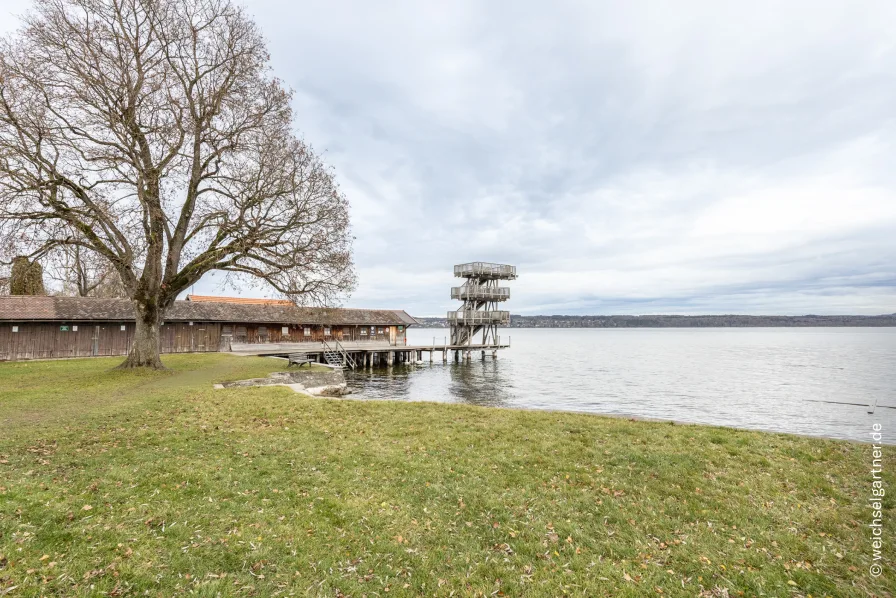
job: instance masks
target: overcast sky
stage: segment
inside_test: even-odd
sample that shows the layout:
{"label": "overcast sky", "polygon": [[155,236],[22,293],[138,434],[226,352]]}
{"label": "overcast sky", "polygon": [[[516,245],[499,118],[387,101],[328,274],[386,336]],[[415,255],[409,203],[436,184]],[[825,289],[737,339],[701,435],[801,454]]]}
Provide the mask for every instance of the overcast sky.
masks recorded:
{"label": "overcast sky", "polygon": [[[298,129],[335,169],[351,204],[360,284],[349,306],[403,308],[416,315],[438,315],[457,306],[449,299],[453,263],[483,260],[518,265],[508,309],[521,314],[654,313],[896,313],[896,2],[795,2],[482,2],[264,1],[245,3],[269,40],[274,73],[294,90]],[[28,3],[2,0],[4,30]],[[196,292],[219,293],[213,277],[196,285]]]}

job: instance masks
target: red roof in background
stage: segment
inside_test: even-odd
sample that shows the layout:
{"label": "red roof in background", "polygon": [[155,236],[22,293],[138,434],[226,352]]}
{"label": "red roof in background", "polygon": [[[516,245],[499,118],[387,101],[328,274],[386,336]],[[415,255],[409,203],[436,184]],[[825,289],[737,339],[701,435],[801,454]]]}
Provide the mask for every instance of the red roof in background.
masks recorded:
{"label": "red roof in background", "polygon": [[293,305],[291,301],[284,299],[250,298],[214,296],[192,295],[187,295],[186,301],[199,302],[226,303],[250,305],[282,305],[284,306]]}

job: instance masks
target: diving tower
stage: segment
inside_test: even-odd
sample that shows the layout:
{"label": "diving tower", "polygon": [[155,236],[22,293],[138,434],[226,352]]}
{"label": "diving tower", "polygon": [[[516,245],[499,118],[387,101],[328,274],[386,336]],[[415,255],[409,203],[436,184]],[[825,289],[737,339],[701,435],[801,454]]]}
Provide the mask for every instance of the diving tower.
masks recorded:
{"label": "diving tower", "polygon": [[[507,347],[501,344],[497,327],[510,325],[510,311],[498,309],[501,304],[510,298],[510,288],[499,285],[501,281],[517,279],[516,266],[483,262],[454,265],[454,277],[467,279],[461,286],[451,288],[451,298],[462,302],[461,306],[447,315],[451,336],[451,346],[469,348],[455,351],[455,360],[462,351],[463,357],[469,361],[472,349],[481,350],[484,358],[486,350],[491,350],[494,358],[497,349]],[[481,332],[481,343],[473,338]]]}

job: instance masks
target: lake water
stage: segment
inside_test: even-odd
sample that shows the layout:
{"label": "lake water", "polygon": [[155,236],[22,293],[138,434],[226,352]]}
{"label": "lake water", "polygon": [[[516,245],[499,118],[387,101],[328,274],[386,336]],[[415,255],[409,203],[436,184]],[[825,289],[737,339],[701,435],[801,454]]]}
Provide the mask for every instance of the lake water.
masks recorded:
{"label": "lake water", "polygon": [[[356,398],[464,403],[487,406],[570,411],[631,416],[867,441],[874,422],[882,425],[885,443],[896,443],[896,408],[896,386],[896,328],[738,328],[732,329],[508,329],[500,332],[511,337],[511,348],[499,352],[497,360],[482,360],[476,352],[471,364],[442,363],[439,352],[431,365],[425,352],[425,364],[347,373]],[[409,344],[443,343],[447,329],[409,329]],[[878,402],[873,415],[867,406]]]}

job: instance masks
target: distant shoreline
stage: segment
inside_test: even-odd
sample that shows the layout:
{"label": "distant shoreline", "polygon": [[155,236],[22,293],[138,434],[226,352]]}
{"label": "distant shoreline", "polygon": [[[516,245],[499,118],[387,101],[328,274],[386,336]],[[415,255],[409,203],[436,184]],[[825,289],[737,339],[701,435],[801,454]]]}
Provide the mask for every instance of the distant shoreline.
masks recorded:
{"label": "distant shoreline", "polygon": [[[715,315],[688,316],[668,315],[647,315],[635,316],[623,315],[601,316],[531,316],[511,315],[510,328],[735,328],[758,327],[896,327],[896,313],[871,316],[823,316],[819,315],[785,316]],[[447,320],[442,318],[415,318],[421,323],[420,328],[449,328]]]}

